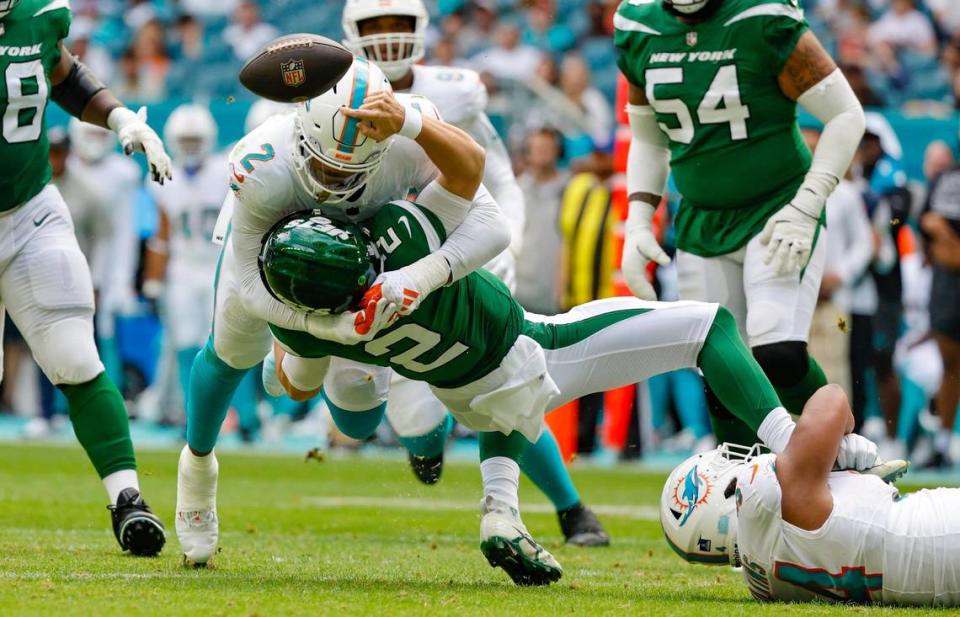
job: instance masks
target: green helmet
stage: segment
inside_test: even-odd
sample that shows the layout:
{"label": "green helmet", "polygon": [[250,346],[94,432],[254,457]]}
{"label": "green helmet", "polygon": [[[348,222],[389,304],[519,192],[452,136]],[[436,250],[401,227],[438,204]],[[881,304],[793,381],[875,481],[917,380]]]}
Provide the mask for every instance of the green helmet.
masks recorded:
{"label": "green helmet", "polygon": [[294,213],[282,219],[264,236],[259,261],[261,276],[268,291],[279,301],[297,310],[310,312],[339,313],[356,306],[377,275],[379,262],[377,254],[361,229],[355,225],[335,223],[312,210]]}

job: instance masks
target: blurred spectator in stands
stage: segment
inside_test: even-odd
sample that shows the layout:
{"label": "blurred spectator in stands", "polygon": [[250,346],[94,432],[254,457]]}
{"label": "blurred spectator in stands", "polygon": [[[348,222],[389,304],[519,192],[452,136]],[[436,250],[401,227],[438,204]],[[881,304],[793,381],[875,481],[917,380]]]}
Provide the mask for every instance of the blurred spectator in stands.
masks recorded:
{"label": "blurred spectator in stands", "polygon": [[590,72],[582,57],[577,54],[568,54],[562,61],[560,69],[560,88],[569,101],[575,105],[585,116],[589,125],[589,134],[595,146],[599,148],[603,148],[610,143],[612,137],[613,119],[611,105],[599,91],[591,85]]}
{"label": "blurred spectator in stands", "polygon": [[552,53],[561,53],[569,50],[575,46],[577,42],[575,34],[567,24],[558,22],[555,2],[551,0],[536,2],[526,10],[526,27],[522,38],[523,42]]}
{"label": "blurred spectator in stands", "polygon": [[201,59],[204,49],[204,28],[202,23],[191,14],[183,14],[178,17],[173,27],[171,35],[173,51],[173,56],[178,59],[184,59],[190,61],[196,61]]}
{"label": "blurred spectator in stands", "polygon": [[872,23],[868,9],[862,6],[850,6],[845,3],[833,17],[830,22],[837,37],[838,62],[862,65],[871,60],[868,50],[868,42],[869,30]]}
{"label": "blurred spectator in stands", "polygon": [[559,71],[559,67],[553,56],[545,55],[541,60],[536,71],[536,75],[546,83],[554,87],[559,88],[560,76]]}
{"label": "blurred spectator in stands", "polygon": [[158,102],[166,96],[165,79],[170,66],[170,60],[166,50],[162,25],[156,20],[148,23],[137,32],[130,47],[125,50],[118,63],[118,72],[112,89],[120,99],[146,103]]}
{"label": "blurred spectator in stands", "polygon": [[874,51],[880,55],[880,59],[887,68],[898,66],[897,53],[902,50],[907,50],[915,54],[932,57],[937,52],[937,42],[935,30],[928,17],[916,8],[914,0],[892,0],[890,7],[870,28],[869,39]]}
{"label": "blurred spectator in stands", "polygon": [[208,17],[225,16],[230,14],[235,11],[241,0],[178,0],[179,8],[186,13],[200,17]]}
{"label": "blurred spectator in stands", "polygon": [[927,253],[933,268],[933,278],[930,302],[930,322],[943,360],[943,378],[936,400],[936,407],[942,426],[934,438],[935,454],[933,464],[938,467],[949,467],[956,463],[956,447],[951,457],[951,442],[960,394],[960,166],[955,165],[939,175],[932,183],[920,223],[927,242]]}
{"label": "blurred spectator in stands", "polygon": [[466,66],[467,64],[463,57],[459,55],[459,50],[455,38],[448,36],[442,36],[436,43],[431,50],[430,57],[430,64],[444,66]]}
{"label": "blurred spectator in stands", "polygon": [[127,7],[124,12],[123,20],[128,29],[132,31],[137,31],[150,21],[156,19],[157,15],[155,5],[149,0],[128,0]]}
{"label": "blurred spectator in stands", "polygon": [[883,107],[885,104],[883,100],[870,86],[867,79],[865,70],[860,65],[849,64],[840,66],[852,89],[863,107]]}
{"label": "blurred spectator in stands", "polygon": [[938,176],[952,167],[957,163],[952,149],[945,141],[937,140],[928,145],[924,155],[923,170],[924,178],[926,179],[928,186],[932,186]]}
{"label": "blurred spectator in stands", "polygon": [[[848,174],[840,183],[827,201],[826,214],[829,231],[826,260],[820,290],[820,298],[811,331],[811,354],[817,354],[818,359],[836,358],[833,368],[827,370],[833,379],[851,393],[856,431],[862,427],[866,405],[866,382],[868,370],[872,367],[871,356],[873,330],[872,325],[878,302],[876,288],[869,271],[875,250],[873,230],[862,194],[853,180],[852,174]],[[803,133],[809,146],[815,148],[820,135],[819,130],[804,129]],[[839,320],[845,321],[848,337],[836,337]]]}
{"label": "blurred spectator in stands", "polygon": [[932,12],[936,20],[942,29],[947,33],[954,33],[960,30],[960,3],[955,0],[925,0],[927,6]]}
{"label": "blurred spectator in stands", "polygon": [[231,19],[232,23],[223,31],[223,38],[232,49],[236,59],[244,61],[249,58],[265,44],[279,35],[279,31],[273,26],[262,21],[259,7],[255,2],[248,0],[241,3],[234,11]]}
{"label": "blurred spectator in stands", "polygon": [[79,15],[72,19],[67,45],[71,52],[87,65],[96,76],[106,83],[112,82],[114,71],[114,63],[108,51],[101,46],[93,43],[91,39],[96,30],[97,23],[91,16]]}
{"label": "blurred spectator in stands", "polygon": [[487,50],[483,51],[471,58],[477,70],[487,73],[498,81],[509,80],[522,82],[528,79],[535,73],[543,55],[541,51],[531,46],[521,43],[521,34],[517,25],[511,22],[504,22],[496,30],[496,46]]}
{"label": "blurred spectator in stands", "polygon": [[563,137],[553,128],[538,128],[529,133],[523,146],[523,173],[517,178],[526,202],[526,218],[522,248],[516,267],[517,284],[516,297],[525,309],[535,313],[551,315],[562,312],[561,300],[564,273],[561,267],[562,249],[562,237],[559,218],[563,192],[569,180],[569,174],[559,169],[558,164],[563,157]]}

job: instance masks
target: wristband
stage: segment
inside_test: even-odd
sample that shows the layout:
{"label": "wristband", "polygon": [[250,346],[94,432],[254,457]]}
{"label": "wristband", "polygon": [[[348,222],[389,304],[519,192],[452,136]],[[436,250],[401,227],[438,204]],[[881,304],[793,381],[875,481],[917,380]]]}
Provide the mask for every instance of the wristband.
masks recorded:
{"label": "wristband", "polygon": [[405,114],[403,124],[398,132],[400,136],[413,140],[417,138],[422,130],[423,120],[420,110],[410,106],[404,106]]}
{"label": "wristband", "polygon": [[785,450],[796,425],[790,414],[782,407],[778,407],[767,414],[757,431],[757,435],[770,450],[776,454],[780,454]]}

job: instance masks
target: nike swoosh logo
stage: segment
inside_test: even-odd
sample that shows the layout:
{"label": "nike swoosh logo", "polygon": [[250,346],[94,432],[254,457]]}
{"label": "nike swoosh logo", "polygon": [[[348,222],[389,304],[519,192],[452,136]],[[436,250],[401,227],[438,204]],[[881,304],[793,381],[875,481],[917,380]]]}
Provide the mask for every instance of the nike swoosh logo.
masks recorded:
{"label": "nike swoosh logo", "polygon": [[33,220],[33,225],[34,223],[35,227],[40,227],[47,219],[51,214],[51,212],[47,211],[41,218]]}

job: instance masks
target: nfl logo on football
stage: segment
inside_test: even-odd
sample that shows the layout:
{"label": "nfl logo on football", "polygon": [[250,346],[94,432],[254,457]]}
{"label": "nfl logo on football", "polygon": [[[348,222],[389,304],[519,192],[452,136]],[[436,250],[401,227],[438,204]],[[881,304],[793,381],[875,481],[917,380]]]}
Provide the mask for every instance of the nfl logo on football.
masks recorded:
{"label": "nfl logo on football", "polygon": [[300,87],[305,81],[305,70],[303,61],[300,59],[292,59],[287,62],[285,62],[280,65],[283,81],[286,86],[293,87]]}
{"label": "nfl logo on football", "polygon": [[686,36],[686,42],[688,46],[695,46],[698,41],[698,36],[696,32],[689,32]]}

